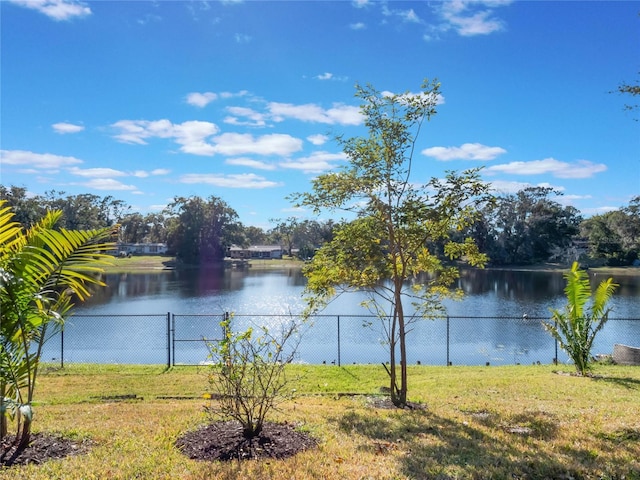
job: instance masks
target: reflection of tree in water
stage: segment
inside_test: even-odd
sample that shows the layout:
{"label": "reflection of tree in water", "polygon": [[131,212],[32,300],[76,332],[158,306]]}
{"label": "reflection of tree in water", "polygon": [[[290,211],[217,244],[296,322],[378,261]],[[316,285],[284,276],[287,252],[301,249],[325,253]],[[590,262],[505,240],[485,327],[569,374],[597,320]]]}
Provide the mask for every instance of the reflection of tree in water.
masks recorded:
{"label": "reflection of tree in water", "polygon": [[461,272],[459,283],[465,294],[473,295],[494,292],[498,298],[521,299],[534,299],[554,297],[563,294],[564,285],[561,271],[551,272],[475,269],[466,269]]}

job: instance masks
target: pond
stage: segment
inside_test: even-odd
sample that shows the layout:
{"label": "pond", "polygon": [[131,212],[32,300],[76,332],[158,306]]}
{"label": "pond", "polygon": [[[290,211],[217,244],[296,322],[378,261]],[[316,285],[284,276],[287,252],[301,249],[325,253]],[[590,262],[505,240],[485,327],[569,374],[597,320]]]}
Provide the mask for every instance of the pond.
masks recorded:
{"label": "pond", "polygon": [[[234,314],[234,328],[240,330],[252,325],[267,325],[273,330],[297,317],[305,307],[302,295],[306,281],[299,269],[265,270],[228,269],[224,270],[191,270],[136,274],[110,274],[105,277],[108,287],[99,291],[85,303],[77,307],[65,330],[63,354],[59,338],[52,339],[43,358],[60,359],[73,362],[198,364],[206,361],[207,351],[203,339],[220,338],[219,323],[225,311]],[[415,321],[409,334],[409,362],[428,364],[467,364],[550,363],[556,356],[556,344],[542,326],[541,320],[550,318],[549,309],[564,306],[564,280],[560,272],[493,270],[463,270],[458,285],[466,293],[462,301],[446,301],[448,318]],[[366,298],[357,292],[338,297],[306,327],[298,350],[299,361],[310,363],[381,363],[388,358],[383,322],[365,315],[370,313],[359,305]],[[614,278],[619,285],[612,303],[612,318],[597,337],[594,353],[611,353],[614,343],[640,344],[640,319],[640,293],[640,275],[622,275]],[[560,351],[557,358],[566,361],[566,355]],[[592,285],[601,279],[592,274]]]}

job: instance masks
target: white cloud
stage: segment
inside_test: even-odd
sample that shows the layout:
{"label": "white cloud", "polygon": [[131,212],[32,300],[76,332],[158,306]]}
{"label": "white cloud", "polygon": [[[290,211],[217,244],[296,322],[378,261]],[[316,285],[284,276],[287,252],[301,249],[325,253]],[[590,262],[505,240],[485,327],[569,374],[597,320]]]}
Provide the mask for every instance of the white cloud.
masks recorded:
{"label": "white cloud", "polygon": [[40,169],[55,170],[66,167],[83,163],[83,161],[74,157],[57,155],[48,153],[40,154],[28,151],[18,150],[0,150],[0,163],[4,165],[12,165],[24,167]]}
{"label": "white cloud", "polygon": [[263,177],[253,174],[221,175],[223,174],[187,174],[180,177],[180,182],[190,184],[205,184],[219,187],[234,188],[260,189],[281,186],[280,183],[267,180]]}
{"label": "white cloud", "polygon": [[332,73],[328,72],[326,72],[315,76],[314,78],[321,81],[345,81],[349,78],[348,77],[342,76],[337,76]]}
{"label": "white cloud", "polygon": [[486,173],[500,173],[524,175],[537,175],[550,174],[557,178],[573,179],[582,178],[589,178],[600,172],[606,171],[607,167],[603,164],[598,164],[585,160],[580,160],[570,163],[557,160],[553,158],[547,158],[542,160],[526,161],[518,161],[490,167],[485,170]]}
{"label": "white cloud", "polygon": [[353,0],[352,3],[355,8],[363,8],[368,6],[371,4],[371,0]]}
{"label": "white cloud", "polygon": [[98,190],[119,191],[134,191],[138,188],[132,185],[127,185],[123,183],[113,179],[105,178],[97,178],[81,184],[86,187]]}
{"label": "white cloud", "polygon": [[138,170],[131,173],[132,176],[140,178],[148,178],[149,176],[153,176],[166,175],[170,173],[170,170],[166,169],[155,169],[150,172],[149,172],[142,170]]}
{"label": "white cloud", "polygon": [[316,146],[322,145],[327,142],[330,138],[326,135],[320,134],[315,134],[307,137],[307,140],[314,145],[318,145]]}
{"label": "white cloud", "polygon": [[244,157],[234,158],[226,160],[225,163],[229,165],[242,166],[263,170],[274,170],[277,168],[273,165],[265,162],[252,159]]}
{"label": "white cloud", "polygon": [[402,21],[410,23],[422,23],[422,21],[416,13],[412,8],[407,10],[395,9],[390,9],[387,4],[383,4],[382,10],[382,14],[387,17],[399,17]]}
{"label": "white cloud", "polygon": [[211,92],[207,92],[201,93],[197,92],[193,92],[188,94],[186,98],[186,102],[191,105],[202,108],[218,98],[218,94]]}
{"label": "white cloud", "polygon": [[74,17],[83,17],[92,14],[91,10],[85,3],[74,0],[9,0],[11,3],[40,12],[52,19],[57,21],[62,20],[68,20]]}
{"label": "white cloud", "polygon": [[477,160],[486,161],[495,159],[499,155],[506,153],[506,150],[500,147],[491,147],[483,145],[479,143],[465,143],[458,147],[444,147],[438,146],[425,149],[420,152],[424,155],[432,157],[442,161],[459,160]]}
{"label": "white cloud", "polygon": [[242,90],[240,91],[235,93],[231,92],[222,92],[219,94],[220,98],[227,99],[229,98],[242,97],[249,95],[249,92],[246,90]]}
{"label": "white cloud", "polygon": [[150,138],[162,138],[171,139],[179,145],[182,152],[196,155],[211,156],[216,154],[229,155],[237,155],[250,154],[287,156],[302,149],[302,140],[298,139],[286,134],[272,134],[254,138],[251,134],[228,133],[213,137],[220,130],[214,123],[199,121],[187,121],[180,124],[172,124],[168,119],[154,121],[138,120],[122,120],[112,124],[113,128],[120,131],[113,137],[121,142],[145,145]]}
{"label": "white cloud", "polygon": [[180,124],[173,124],[166,119],[156,121],[138,120],[122,120],[112,124],[112,127],[121,132],[114,136],[117,140],[124,143],[147,144],[147,138],[170,138],[180,145],[180,150],[186,153],[211,156],[216,152],[213,145],[206,140],[220,130],[214,123],[198,121],[187,121]]}
{"label": "white cloud", "polygon": [[353,30],[364,30],[366,27],[365,23],[361,22],[357,22],[349,25],[349,28]]}
{"label": "white cloud", "polygon": [[401,17],[404,21],[414,23],[419,23],[422,21],[421,20],[418,16],[413,9],[408,9],[410,10],[400,11],[399,13]]}
{"label": "white cloud", "polygon": [[446,30],[452,27],[460,36],[466,36],[485,35],[504,29],[504,21],[493,17],[494,8],[510,4],[511,0],[453,0],[444,2],[439,5],[441,15],[445,22],[441,29]]}
{"label": "white cloud", "polygon": [[[233,107],[227,107],[227,111],[232,115],[224,118],[224,123],[235,125],[239,125],[261,127],[266,126],[266,119],[265,115],[250,108],[244,107]],[[238,117],[247,119],[247,121],[239,120]]]}
{"label": "white cloud", "polygon": [[122,176],[128,175],[124,172],[110,168],[93,168],[83,169],[76,167],[72,167],[68,169],[68,172],[74,175],[85,177],[98,178],[108,178]]}
{"label": "white cloud", "polygon": [[56,123],[52,125],[53,130],[57,133],[62,134],[77,133],[82,131],[86,128],[81,125],[70,124],[72,123],[59,122],[61,123]]}
{"label": "white cloud", "polygon": [[309,104],[297,105],[286,103],[270,102],[268,108],[275,122],[283,121],[288,118],[292,118],[306,122],[315,122],[328,124],[351,125],[360,125],[363,120],[359,107],[340,104],[334,104],[332,108],[328,109],[324,109],[320,106],[316,104]]}
{"label": "white cloud", "polygon": [[214,124],[209,122],[195,121],[188,121],[174,126],[175,134],[175,141],[181,145],[180,151],[197,155],[205,155],[209,156],[214,154],[215,150],[214,146],[206,142],[206,139],[219,131],[218,127]]}
{"label": "white cloud", "polygon": [[321,173],[325,171],[333,169],[335,166],[335,162],[347,159],[346,154],[342,153],[332,153],[322,151],[316,152],[307,157],[303,157],[293,160],[289,160],[278,163],[283,168],[299,170],[305,173]]}
{"label": "white cloud", "polygon": [[225,133],[214,138],[216,153],[230,156],[248,154],[287,156],[302,149],[302,140],[296,138],[286,134],[270,134],[255,138],[251,134]]}
{"label": "white cloud", "polygon": [[246,44],[252,41],[252,37],[246,34],[236,33],[234,36],[236,43],[242,44]]}

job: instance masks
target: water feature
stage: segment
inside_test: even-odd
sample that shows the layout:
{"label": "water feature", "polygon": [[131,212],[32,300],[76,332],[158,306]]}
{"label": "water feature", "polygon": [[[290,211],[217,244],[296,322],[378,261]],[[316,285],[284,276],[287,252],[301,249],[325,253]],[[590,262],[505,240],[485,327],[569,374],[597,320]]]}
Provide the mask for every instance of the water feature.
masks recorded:
{"label": "water feature", "polygon": [[[302,298],[305,280],[299,269],[265,270],[227,270],[164,271],[155,273],[106,275],[108,287],[99,291],[88,301],[77,308],[65,331],[65,361],[121,362],[126,363],[163,363],[169,354],[175,363],[197,363],[206,360],[206,349],[201,338],[218,338],[220,314],[233,311],[238,330],[252,324],[267,324],[275,328],[303,311],[305,304]],[[458,286],[466,293],[462,301],[446,303],[449,320],[443,319],[415,322],[409,337],[409,361],[433,364],[458,364],[548,363],[555,357],[555,343],[542,327],[540,318],[550,318],[549,309],[564,305],[564,280],[561,272],[490,270],[464,270]],[[359,305],[364,296],[356,293],[341,296],[331,303],[306,331],[300,346],[300,361],[311,363],[379,363],[389,356],[382,341],[385,337],[380,321],[364,317],[368,312]],[[640,344],[640,321],[625,320],[640,317],[640,275],[625,275],[614,278],[620,285],[613,302],[613,318],[599,334],[593,353],[610,353],[614,343]],[[52,339],[44,358],[60,358],[59,341]],[[558,359],[567,358],[560,352]]]}

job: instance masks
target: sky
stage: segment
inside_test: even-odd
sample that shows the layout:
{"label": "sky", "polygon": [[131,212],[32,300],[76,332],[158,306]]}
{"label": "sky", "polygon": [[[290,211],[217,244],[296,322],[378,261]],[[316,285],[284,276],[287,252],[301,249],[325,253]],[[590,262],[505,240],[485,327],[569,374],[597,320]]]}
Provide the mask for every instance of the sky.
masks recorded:
{"label": "sky", "polygon": [[54,191],[72,195],[87,193],[120,199],[142,214],[160,211],[176,197],[219,197],[237,212],[242,223],[269,229],[273,218],[339,219],[341,214],[315,216],[286,200],[291,193],[310,191],[312,178],[345,165],[347,160],[334,138],[366,135],[354,85],[370,84],[382,92],[418,92],[424,78],[439,80],[442,96],[437,113],[421,131],[415,151],[412,182],[423,183],[448,171],[482,167],[482,177],[499,194],[513,193],[530,186],[549,186],[563,193],[554,200],[577,208],[585,217],[624,207],[640,190],[640,112],[626,112],[623,106],[635,100],[613,92],[620,84],[640,82],[640,1],[413,1],[138,1],[0,0],[1,41],[0,102],[0,184],[24,187],[33,195]]}

